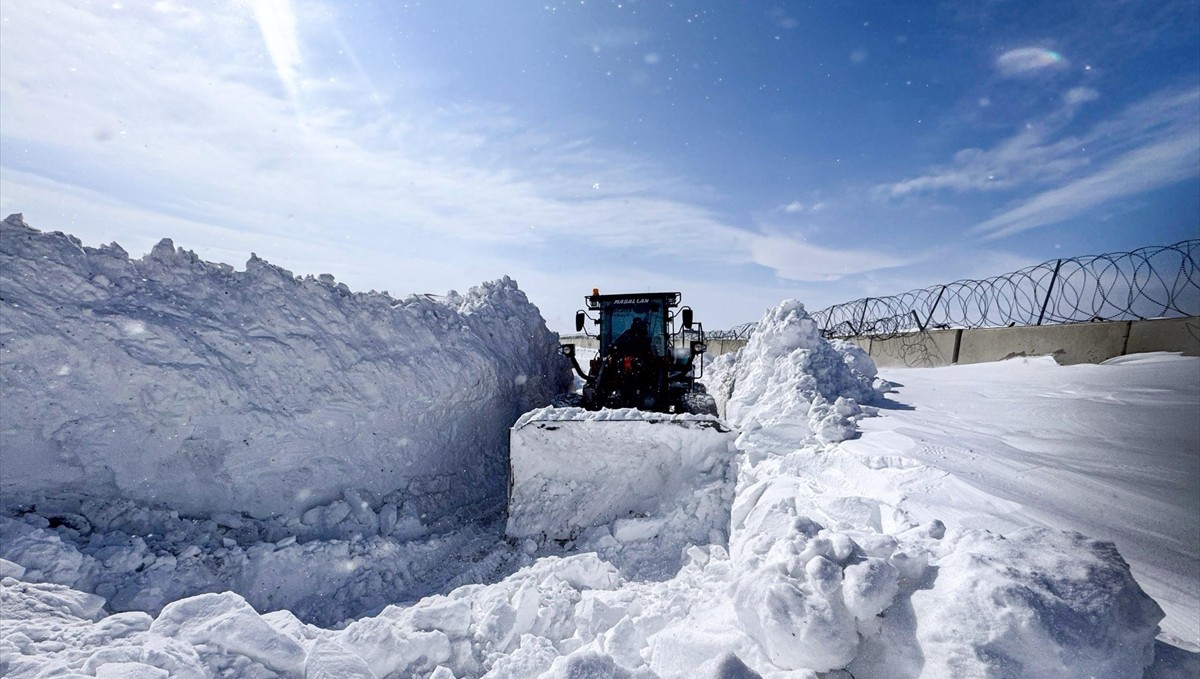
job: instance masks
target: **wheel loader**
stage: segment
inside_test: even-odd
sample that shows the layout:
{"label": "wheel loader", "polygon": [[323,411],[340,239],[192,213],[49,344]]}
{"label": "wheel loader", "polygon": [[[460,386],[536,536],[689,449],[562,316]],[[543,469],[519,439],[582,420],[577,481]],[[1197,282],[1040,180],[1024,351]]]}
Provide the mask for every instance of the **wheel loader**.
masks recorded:
{"label": "wheel loader", "polygon": [[599,350],[585,372],[576,358],[574,344],[562,344],[562,352],[571,359],[573,367],[586,383],[580,394],[580,405],[588,410],[629,407],[651,412],[717,414],[715,402],[695,379],[702,376],[702,357],[706,350],[702,323],[695,322],[691,307],[679,307],[681,293],[670,292],[600,295],[594,288],[592,295],[585,298],[588,310],[596,313],[593,317],[583,310],[576,312],[576,331],[585,331],[588,320],[598,327]]}
{"label": "wheel loader", "polygon": [[595,288],[576,317],[576,331],[584,331],[589,322],[597,329],[598,350],[584,371],[573,343],[560,348],[585,383],[579,393],[568,395],[553,406],[525,413],[511,428],[507,534],[514,538],[567,541],[592,528],[669,513],[680,495],[727,486],[734,434],[718,417],[714,400],[695,379],[701,375],[706,347],[702,324],[696,322],[689,307],[680,307],[681,295],[677,292],[638,293],[601,295]]}

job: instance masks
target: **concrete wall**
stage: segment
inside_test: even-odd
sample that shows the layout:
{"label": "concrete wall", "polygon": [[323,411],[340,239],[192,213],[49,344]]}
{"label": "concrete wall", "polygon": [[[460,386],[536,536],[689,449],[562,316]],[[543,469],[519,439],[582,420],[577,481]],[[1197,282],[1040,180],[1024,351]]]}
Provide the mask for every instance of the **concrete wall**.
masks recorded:
{"label": "concrete wall", "polygon": [[954,364],[963,331],[955,330],[940,330],[901,336],[884,340],[869,340],[869,347],[864,347],[875,361],[878,367],[939,367]]}
{"label": "concrete wall", "polygon": [[1155,351],[1181,352],[1186,355],[1200,356],[1200,317],[1022,327],[935,331],[910,334],[884,340],[856,338],[881,368],[898,367],[933,367],[994,361],[1021,356],[1052,355],[1060,364],[1097,363],[1122,355]]}
{"label": "concrete wall", "polygon": [[1022,356],[1052,355],[1059,364],[1099,363],[1110,358],[1123,355],[1130,322],[1100,322],[1059,325],[964,330],[958,362],[966,364],[987,362]]}
{"label": "concrete wall", "polygon": [[[1154,320],[1081,323],[1058,325],[930,331],[910,334],[883,340],[866,338],[846,338],[867,350],[880,368],[903,367],[934,367],[995,361],[1021,356],[1052,355],[1060,364],[1097,363],[1117,356],[1156,351],[1182,352],[1186,355],[1200,356],[1200,316]],[[708,339],[709,354],[718,355],[738,350],[746,344],[746,340]],[[598,340],[593,337],[564,335],[560,341],[582,348],[598,349]]]}
{"label": "concrete wall", "polygon": [[740,339],[707,339],[708,353],[715,356],[724,354],[734,352],[745,346],[748,340]]}
{"label": "concrete wall", "polygon": [[585,349],[598,350],[599,346],[598,338],[583,336],[560,336],[560,344],[572,344],[581,349]]}
{"label": "concrete wall", "polygon": [[1200,317],[1189,317],[1185,318],[1161,319],[1132,322],[1125,354],[1140,353],[1154,351],[1178,351],[1188,355],[1200,355]]}

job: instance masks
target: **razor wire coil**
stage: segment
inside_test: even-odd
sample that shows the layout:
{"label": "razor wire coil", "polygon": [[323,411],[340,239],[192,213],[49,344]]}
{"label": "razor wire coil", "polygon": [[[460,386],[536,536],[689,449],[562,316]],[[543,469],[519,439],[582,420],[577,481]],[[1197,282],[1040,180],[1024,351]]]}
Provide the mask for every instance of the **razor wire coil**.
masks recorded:
{"label": "razor wire coil", "polygon": [[1053,260],[983,280],[961,280],[884,297],[869,297],[831,306],[811,314],[827,337],[869,337],[884,339],[914,332],[938,329],[1046,325],[1094,321],[1131,320],[1200,315],[1200,273],[1197,268],[1200,238],[1165,246],[1149,246],[1132,251]]}
{"label": "razor wire coil", "polygon": [[757,322],[748,322],[727,330],[708,331],[705,336],[710,339],[727,340],[748,340],[750,336],[754,331],[758,324]]}

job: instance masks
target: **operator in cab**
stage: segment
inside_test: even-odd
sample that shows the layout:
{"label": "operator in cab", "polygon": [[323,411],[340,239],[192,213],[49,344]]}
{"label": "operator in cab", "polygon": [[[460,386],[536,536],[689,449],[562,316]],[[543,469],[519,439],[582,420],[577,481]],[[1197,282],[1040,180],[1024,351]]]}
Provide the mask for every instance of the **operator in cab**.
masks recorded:
{"label": "operator in cab", "polygon": [[624,356],[643,357],[652,353],[651,341],[647,329],[646,321],[642,318],[637,317],[632,320],[631,326],[616,339],[613,345],[613,353],[617,356]]}

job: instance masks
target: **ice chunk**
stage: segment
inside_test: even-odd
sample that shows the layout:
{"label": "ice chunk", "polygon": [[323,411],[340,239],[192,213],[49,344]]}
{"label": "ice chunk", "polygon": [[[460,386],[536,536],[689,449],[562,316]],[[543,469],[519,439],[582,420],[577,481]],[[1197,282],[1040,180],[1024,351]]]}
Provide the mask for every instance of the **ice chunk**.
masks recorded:
{"label": "ice chunk", "polygon": [[931,588],[914,591],[911,602],[918,623],[914,632],[926,658],[925,671],[937,675],[985,675],[1002,679],[1035,676],[1117,677],[1140,676],[1153,659],[1154,637],[1163,612],[1138,586],[1112,544],[1050,529],[1026,528],[1001,536],[977,530],[949,532],[938,547],[941,554],[934,562],[937,572]]}
{"label": "ice chunk", "polygon": [[8,560],[0,558],[0,578],[5,578],[9,577],[19,579],[25,574],[26,570],[23,566]]}
{"label": "ice chunk", "polygon": [[416,630],[440,630],[452,637],[462,637],[467,635],[472,621],[471,605],[466,601],[441,597],[435,597],[424,600],[408,610],[408,621]]}
{"label": "ice chunk", "polygon": [[93,621],[105,616],[103,609],[105,601],[103,597],[73,589],[67,586],[48,583],[28,583],[6,578],[2,581],[3,585],[5,611],[4,618],[18,619],[16,612],[18,606],[30,612],[38,612],[42,618],[48,615],[60,618],[72,618]]}
{"label": "ice chunk", "polygon": [[642,668],[636,671],[632,671],[616,663],[612,656],[588,650],[557,658],[548,671],[541,675],[539,679],[650,679],[657,676],[648,668]]}
{"label": "ice chunk", "polygon": [[181,639],[194,644],[209,644],[249,658],[277,672],[299,674],[303,671],[305,655],[303,648],[294,640],[279,633],[261,618],[255,610],[241,597],[231,592],[206,594],[180,600],[167,605],[152,624],[150,630],[154,634]]}
{"label": "ice chunk", "polygon": [[440,631],[413,631],[387,618],[379,617],[362,619],[350,624],[333,638],[340,646],[362,658],[377,677],[396,676],[408,676],[421,672],[430,672],[436,665],[446,663],[452,656],[451,644],[447,635]]}
{"label": "ice chunk", "polygon": [[844,570],[842,591],[846,606],[856,618],[863,619],[877,615],[891,605],[898,591],[898,571],[889,563],[883,559],[869,557],[858,563],[847,566]]}
{"label": "ice chunk", "polygon": [[787,575],[770,568],[740,576],[733,602],[744,631],[757,642],[773,663],[783,669],[806,669],[826,671],[845,667],[855,656],[860,641],[854,618],[838,596],[826,597]]}
{"label": "ice chunk", "polygon": [[305,679],[376,679],[376,675],[361,657],[343,648],[335,642],[319,638],[310,649],[305,663],[304,674]]}

